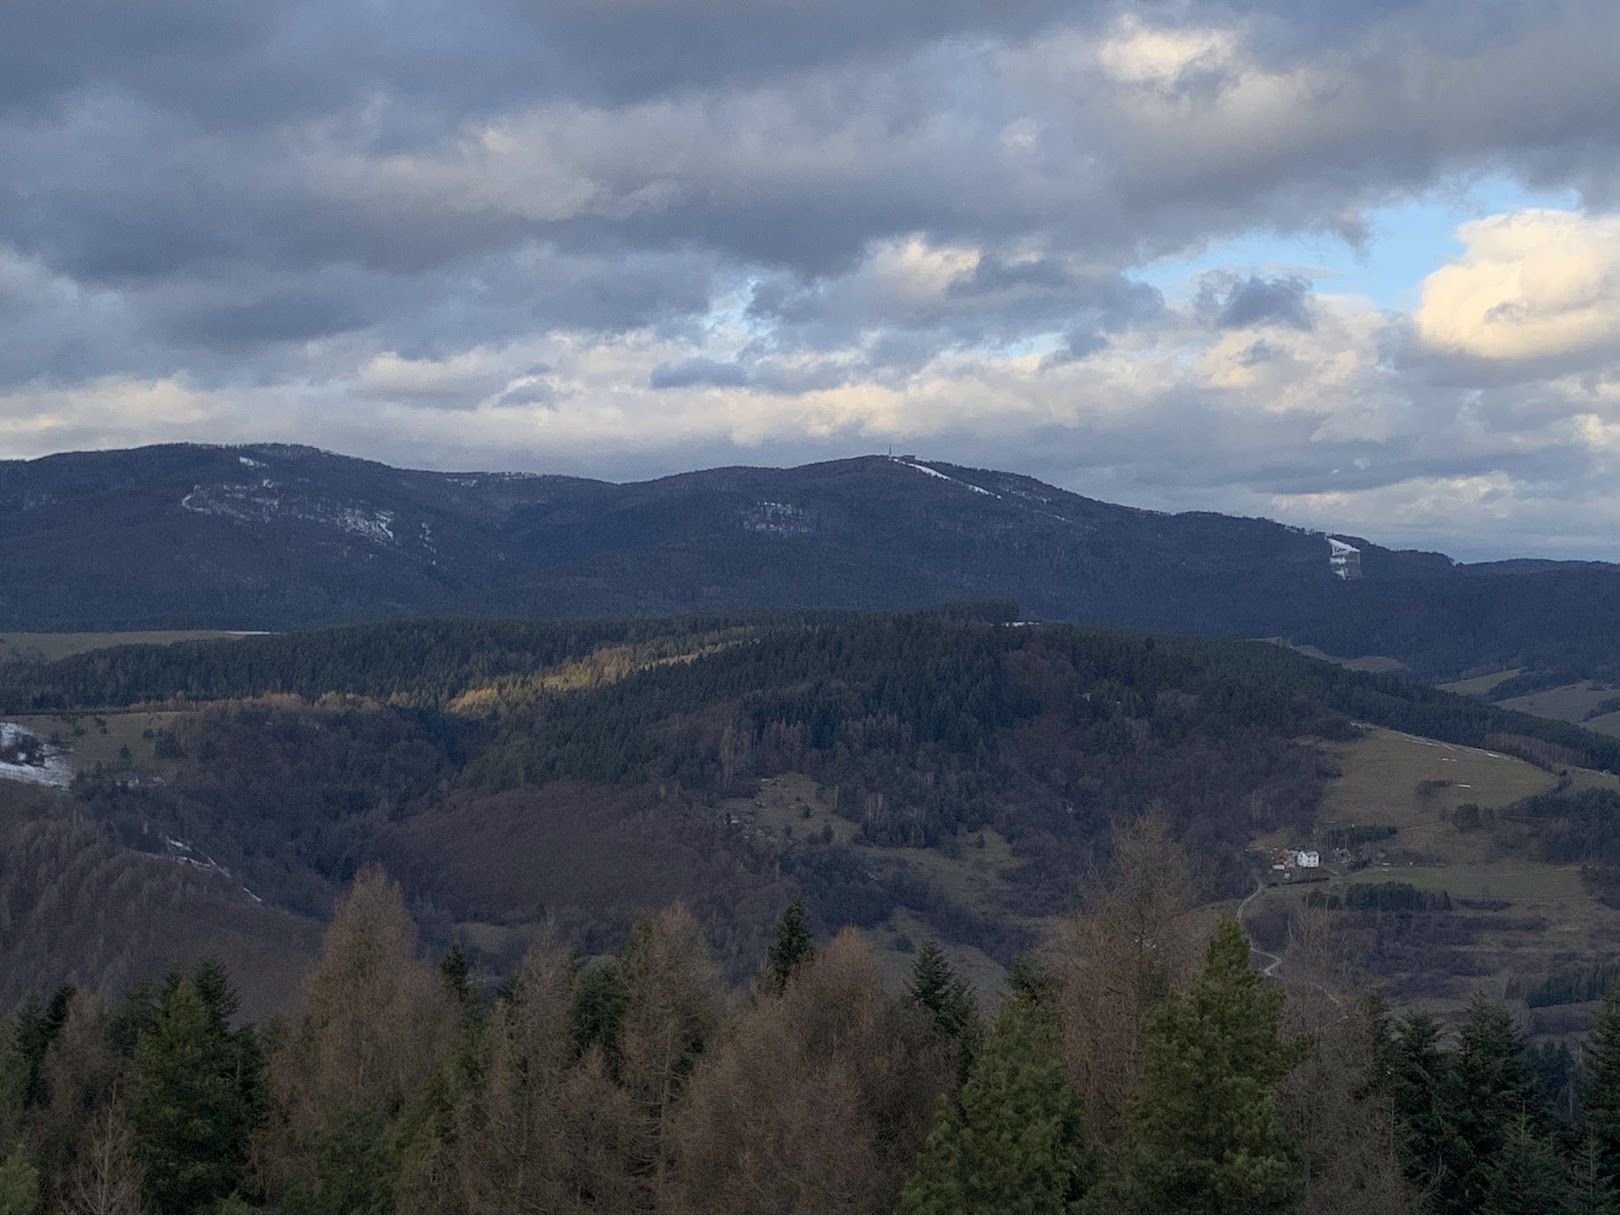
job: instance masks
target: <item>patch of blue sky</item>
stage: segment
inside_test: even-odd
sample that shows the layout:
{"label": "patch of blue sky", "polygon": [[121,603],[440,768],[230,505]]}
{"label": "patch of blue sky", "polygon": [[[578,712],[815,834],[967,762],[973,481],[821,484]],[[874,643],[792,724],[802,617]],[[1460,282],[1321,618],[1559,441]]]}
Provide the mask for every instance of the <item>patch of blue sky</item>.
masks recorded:
{"label": "patch of blue sky", "polygon": [[1364,212],[1360,219],[1365,238],[1357,244],[1326,230],[1290,234],[1255,230],[1210,244],[1193,256],[1161,259],[1142,268],[1136,276],[1176,300],[1196,295],[1199,277],[1214,270],[1274,277],[1297,274],[1310,280],[1319,293],[1359,295],[1381,308],[1406,311],[1415,308],[1424,278],[1463,250],[1456,230],[1468,221],[1524,209],[1576,209],[1580,203],[1574,191],[1531,191],[1504,174],[1454,182]]}

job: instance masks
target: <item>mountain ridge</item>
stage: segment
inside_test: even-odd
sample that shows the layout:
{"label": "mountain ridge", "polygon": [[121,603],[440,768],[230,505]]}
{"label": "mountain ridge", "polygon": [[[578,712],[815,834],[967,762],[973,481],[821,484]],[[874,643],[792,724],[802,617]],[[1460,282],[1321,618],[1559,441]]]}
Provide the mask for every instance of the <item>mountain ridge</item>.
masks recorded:
{"label": "mountain ridge", "polygon": [[[973,598],[1013,598],[1034,618],[1195,634],[1290,637],[1338,653],[1386,653],[1436,673],[1457,665],[1424,657],[1450,633],[1480,631],[1466,618],[1540,595],[1538,579],[1568,586],[1602,583],[1598,601],[1620,603],[1620,566],[1523,559],[1466,566],[1440,553],[1390,549],[1355,535],[1202,511],[1171,514],[1087,498],[1023,475],[901,456],[872,455],[779,469],[736,465],[623,484],[552,474],[414,471],[292,444],[171,445],[0,462],[0,628],[37,631],[169,627],[284,629],[441,614],[584,617],[775,607],[898,609]],[[1357,646],[1342,617],[1419,618],[1436,602],[1445,629],[1404,653]],[[1475,661],[1507,661],[1532,641],[1522,604],[1509,609],[1516,622]],[[1349,568],[1332,565],[1332,540],[1356,550]],[[1438,589],[1467,582],[1468,595]]]}

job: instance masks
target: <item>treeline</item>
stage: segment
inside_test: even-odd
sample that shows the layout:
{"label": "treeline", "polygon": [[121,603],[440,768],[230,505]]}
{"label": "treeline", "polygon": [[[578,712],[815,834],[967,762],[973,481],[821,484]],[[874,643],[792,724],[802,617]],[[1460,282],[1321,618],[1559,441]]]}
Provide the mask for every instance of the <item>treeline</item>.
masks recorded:
{"label": "treeline", "polygon": [[229,978],[210,960],[135,992],[113,1009],[68,988],[22,1006],[0,1031],[0,1209],[9,1213],[379,1215],[503,1215],[515,1211],[617,1215],[959,1214],[994,1211],[1234,1215],[1613,1215],[1620,1167],[1620,1015],[1611,1004],[1588,1040],[1573,1099],[1561,1112],[1551,1092],[1572,1059],[1531,1050],[1505,1010],[1477,1000],[1452,1042],[1432,1018],[1395,1018],[1313,966],[1323,954],[1308,922],[1284,966],[1286,990],[1253,971],[1240,928],[1190,914],[1179,872],[1187,863],[1160,823],[1149,819],[1117,832],[1115,880],[1044,952],[1019,960],[997,1009],[984,1006],[931,942],[918,949],[904,992],[886,990],[868,945],[853,931],[816,942],[801,902],[787,905],[759,971],[744,990],[723,988],[695,920],[678,906],[646,919],[615,955],[585,961],[544,932],[512,975],[484,980],[453,950],[436,965],[423,960],[397,887],[375,870],[363,872],[337,910],[295,1019],[263,1028],[239,1024]]}
{"label": "treeline", "polygon": [[1490,819],[1495,845],[1506,852],[1524,855],[1553,864],[1580,864],[1583,876],[1611,906],[1620,903],[1620,791],[1607,788],[1590,788],[1571,793],[1563,789],[1521,800],[1506,809],[1497,811]]}
{"label": "treeline", "polygon": [[1313,758],[1289,741],[1302,736],[1347,736],[1347,722],[1286,688],[1268,687],[1209,669],[1183,650],[1141,635],[1063,628],[1022,629],[912,615],[858,620],[834,627],[776,633],[683,663],[643,670],[609,686],[515,706],[500,720],[497,738],[467,767],[465,782],[492,791],[567,779],[619,782],[662,781],[703,795],[724,796],[777,771],[803,771],[834,791],[838,814],[857,824],[860,841],[882,845],[936,846],[994,824],[1030,860],[1055,849],[1045,867],[1068,874],[1109,826],[1163,799],[1190,830],[1202,831],[1214,862],[1234,867],[1257,808],[1272,822],[1308,822],[1321,786]]}
{"label": "treeline", "polygon": [[[110,647],[50,662],[0,663],[0,712],[20,714],[165,702],[235,700],[290,693],[312,701],[326,694],[343,694],[416,706],[442,707],[465,691],[543,672],[586,658],[603,647],[625,647],[638,662],[651,663],[700,648],[707,641],[759,629],[800,628],[847,618],[853,613],[822,610],[741,612],[652,619],[534,620],[433,619],[366,624],[277,635]],[[970,606],[940,609],[942,614],[977,611]],[[1006,607],[987,603],[983,611],[1006,614]]]}
{"label": "treeline", "polygon": [[[446,707],[469,692],[478,692],[473,707],[493,707],[567,689],[557,672],[606,651],[602,681],[645,667],[722,650],[743,638],[813,635],[878,619],[845,612],[784,610],[680,617],[662,620],[544,621],[433,620],[374,624],[263,638],[120,647],[53,662],[0,664],[0,713],[51,712],[152,702],[242,699],[287,692],[312,701],[329,692],[427,707]],[[1345,717],[1477,747],[1490,735],[1520,735],[1571,748],[1592,768],[1620,769],[1620,742],[1562,723],[1505,711],[1394,676],[1352,671],[1274,646],[1214,639],[1164,638],[1160,641],[1199,668],[1306,697]],[[912,613],[923,618],[1005,621],[1017,614],[1014,604],[995,601]],[[1029,632],[1132,636],[1048,625]],[[1470,578],[1443,585],[1480,586]],[[1536,577],[1509,580],[1531,586]]]}
{"label": "treeline", "polygon": [[1530,1009],[1595,1001],[1603,998],[1620,983],[1620,964],[1607,960],[1557,972],[1532,985],[1519,980],[1510,980],[1506,993],[1507,999],[1522,999]]}
{"label": "treeline", "polygon": [[1452,679],[1484,662],[1500,662],[1500,667],[1571,673],[1577,678],[1599,677],[1615,670],[1614,638],[1616,618],[1620,618],[1620,579],[1611,567],[1557,569],[1506,575],[1489,564],[1442,577],[1408,578],[1371,576],[1343,587],[1331,604],[1321,604],[1287,632],[1336,656],[1385,655],[1396,657],[1422,679]]}
{"label": "treeline", "polygon": [[1449,693],[1397,675],[1361,672],[1313,659],[1280,646],[1258,643],[1176,638],[1166,643],[1187,647],[1218,669],[1265,683],[1288,687],[1352,719],[1435,739],[1476,747],[1488,747],[1493,737],[1521,737],[1564,747],[1580,766],[1620,773],[1620,741],[1570,724],[1503,709],[1474,698]]}

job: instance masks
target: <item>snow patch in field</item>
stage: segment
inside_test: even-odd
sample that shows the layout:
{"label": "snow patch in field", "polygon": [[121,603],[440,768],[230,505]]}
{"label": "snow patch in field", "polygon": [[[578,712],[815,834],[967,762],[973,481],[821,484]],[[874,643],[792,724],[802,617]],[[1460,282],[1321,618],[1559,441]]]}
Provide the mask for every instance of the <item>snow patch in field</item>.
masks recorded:
{"label": "snow patch in field", "polygon": [[[64,788],[71,784],[73,774],[62,751],[40,743],[38,761],[30,763],[0,762],[0,779],[4,779],[45,786]],[[0,752],[7,752],[27,739],[38,739],[33,733],[14,723],[0,721]]]}

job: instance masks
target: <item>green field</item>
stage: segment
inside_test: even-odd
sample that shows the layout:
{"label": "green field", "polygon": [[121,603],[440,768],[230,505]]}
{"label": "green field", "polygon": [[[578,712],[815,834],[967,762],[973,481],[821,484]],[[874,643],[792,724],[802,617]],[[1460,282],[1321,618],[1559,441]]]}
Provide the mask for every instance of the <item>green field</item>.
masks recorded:
{"label": "green field", "polygon": [[[67,714],[14,717],[9,719],[41,738],[57,740],[68,748],[67,761],[75,774],[92,772],[98,764],[112,768],[131,766],[143,773],[171,779],[179,769],[180,761],[155,757],[155,736],[158,730],[172,730],[183,714],[172,712],[123,712],[102,714]],[[126,746],[130,755],[126,762],[122,753]]]}
{"label": "green field", "polygon": [[[1374,728],[1356,742],[1326,745],[1342,772],[1327,784],[1318,818],[1319,825],[1386,825],[1398,828],[1394,837],[1376,843],[1378,864],[1334,874],[1326,884],[1281,884],[1253,900],[1249,917],[1296,904],[1311,892],[1342,895],[1352,883],[1399,882],[1479,903],[1444,913],[1449,927],[1445,946],[1381,966],[1379,975],[1403,1007],[1422,1008],[1446,1019],[1459,1018],[1475,990],[1502,1000],[1511,979],[1542,976],[1580,959],[1607,955],[1620,934],[1620,913],[1600,903],[1583,886],[1577,866],[1548,865],[1496,855],[1490,831],[1461,832],[1453,825],[1452,812],[1465,801],[1497,809],[1554,787],[1555,776],[1515,758]],[[1620,777],[1576,769],[1570,773],[1574,789],[1618,786]],[[1265,847],[1299,846],[1279,831],[1256,839]]]}
{"label": "green field", "polygon": [[37,660],[50,661],[95,650],[130,644],[169,644],[181,641],[239,637],[247,634],[212,630],[52,633],[13,632],[0,634],[0,661]]}
{"label": "green field", "polygon": [[[1554,787],[1554,776],[1522,760],[1478,749],[1425,739],[1375,727],[1354,742],[1329,744],[1325,748],[1338,764],[1342,774],[1328,783],[1316,821],[1323,825],[1389,825],[1399,829],[1389,848],[1396,859],[1426,863],[1446,859],[1459,862],[1487,860],[1490,845],[1487,833],[1460,834],[1452,825],[1451,814],[1464,802],[1497,809]],[[1276,847],[1298,845],[1280,832],[1258,838],[1261,846]]]}
{"label": "green field", "polygon": [[1366,655],[1348,658],[1332,655],[1315,646],[1283,642],[1286,647],[1309,657],[1339,665],[1349,670],[1373,673],[1399,672],[1406,669],[1405,664],[1392,657],[1380,655]]}
{"label": "green field", "polygon": [[1511,669],[1439,685],[1442,690],[1461,695],[1486,696],[1503,682],[1521,673],[1522,668]]}
{"label": "green field", "polygon": [[1587,714],[1602,703],[1620,697],[1620,690],[1602,682],[1585,681],[1543,690],[1500,702],[1501,707],[1524,712],[1543,717],[1580,724],[1584,722]]}
{"label": "green field", "polygon": [[1469,899],[1504,899],[1526,901],[1554,899],[1589,900],[1580,878],[1578,866],[1557,866],[1507,862],[1500,864],[1466,865],[1437,867],[1395,866],[1359,871],[1349,881],[1400,881],[1424,890],[1443,891],[1454,897]]}
{"label": "green field", "polygon": [[1574,723],[1592,731],[1620,738],[1620,710],[1589,719],[1587,715],[1604,702],[1620,698],[1620,689],[1607,683],[1585,681],[1544,690],[1500,702],[1502,707],[1546,718]]}

